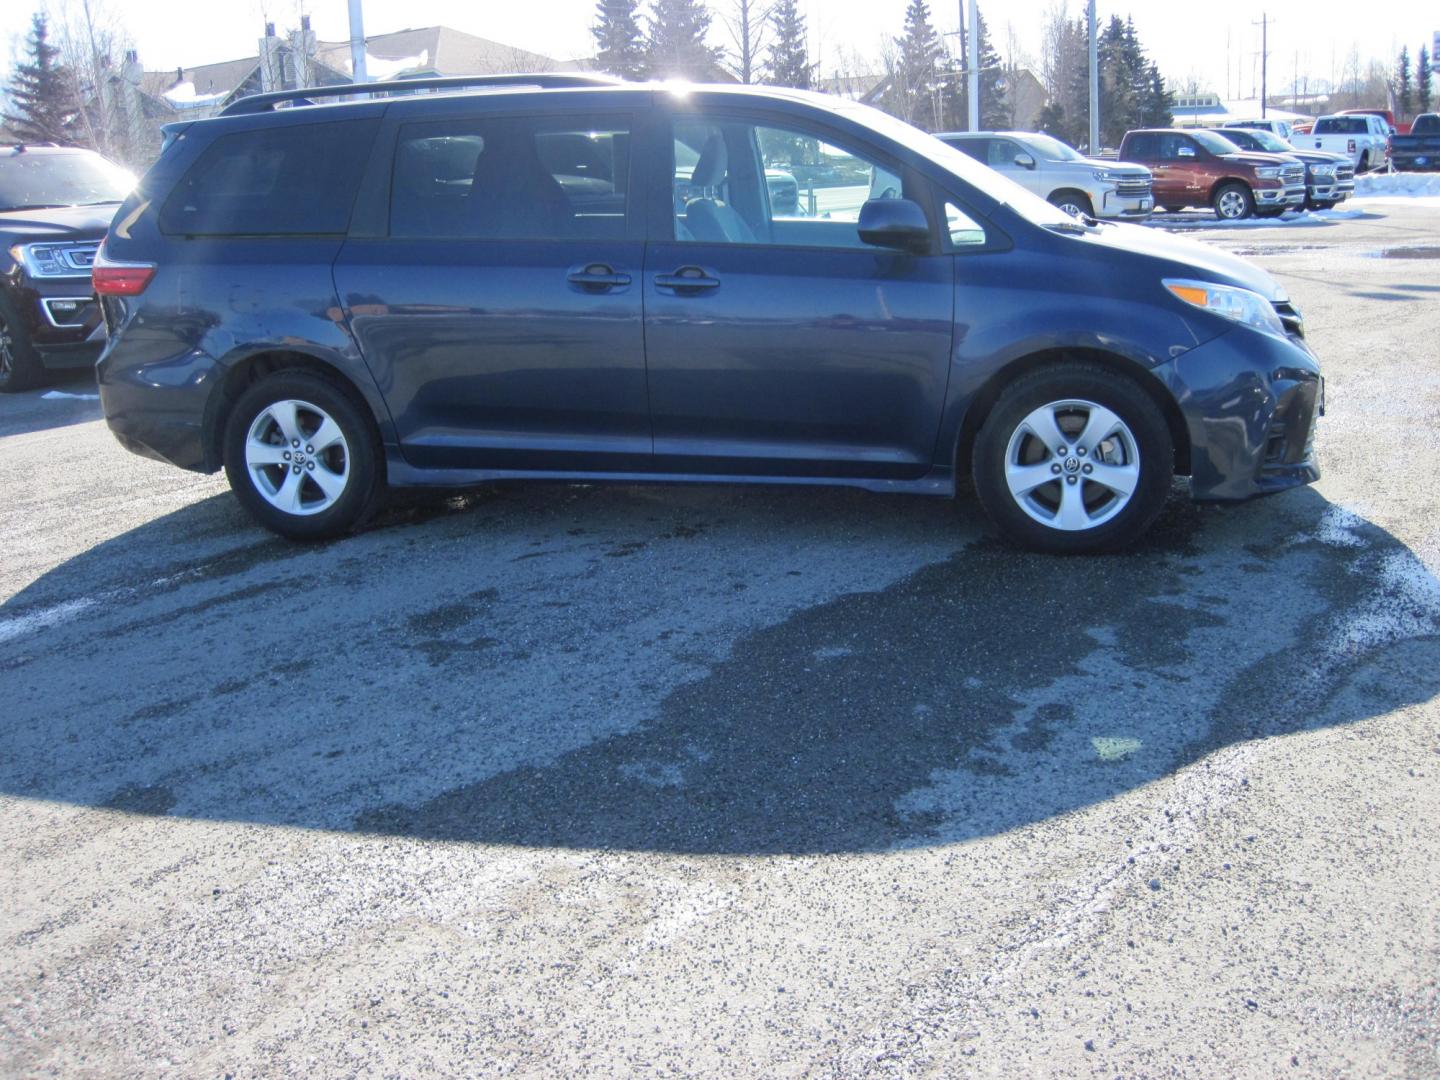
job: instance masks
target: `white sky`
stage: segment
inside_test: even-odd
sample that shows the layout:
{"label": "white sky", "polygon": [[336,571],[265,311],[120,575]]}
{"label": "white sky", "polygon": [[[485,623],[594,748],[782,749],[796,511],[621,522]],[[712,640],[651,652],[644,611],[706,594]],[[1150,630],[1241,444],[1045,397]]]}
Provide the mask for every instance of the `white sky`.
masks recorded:
{"label": "white sky", "polygon": [[[347,0],[92,0],[127,28],[147,69],[161,70],[253,55],[267,17],[283,32],[305,10],[322,40],[348,38]],[[1297,70],[1314,78],[1340,77],[1353,47],[1364,65],[1371,57],[1392,60],[1403,43],[1413,52],[1440,30],[1440,5],[1433,0],[1379,0],[1362,8],[1337,0],[1269,0],[1272,93],[1287,85]],[[1193,79],[1227,97],[1250,97],[1258,83],[1259,5],[1255,0],[1205,0],[1191,5],[1163,0],[1099,0],[1100,17],[1133,15],[1142,41],[1168,78],[1183,83]],[[523,0],[517,4],[484,0],[365,0],[366,32],[372,34],[438,23],[562,59],[594,54],[589,29],[595,13],[595,0]],[[852,69],[877,69],[881,42],[900,33],[907,0],[801,0],[809,25],[812,52],[832,71],[841,53],[865,58]],[[1040,27],[1045,14],[1065,0],[982,0],[981,9],[1003,56],[1011,39],[1022,57],[1038,57]],[[79,0],[0,0],[0,67],[6,67],[20,47],[33,6],[43,3],[52,8]],[[932,14],[941,31],[957,28],[959,0],[932,1]],[[710,0],[718,17],[734,0]],[[1071,14],[1083,13],[1083,0],[1068,0]],[[728,41],[717,16],[715,44]]]}

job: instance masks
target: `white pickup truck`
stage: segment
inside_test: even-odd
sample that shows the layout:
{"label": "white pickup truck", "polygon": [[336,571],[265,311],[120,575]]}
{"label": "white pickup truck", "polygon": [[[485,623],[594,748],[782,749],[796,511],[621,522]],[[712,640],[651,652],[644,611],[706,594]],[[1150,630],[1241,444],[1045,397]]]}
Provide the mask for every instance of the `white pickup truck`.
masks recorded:
{"label": "white pickup truck", "polygon": [[1388,159],[1390,131],[1384,120],[1376,115],[1325,115],[1316,120],[1311,135],[1295,136],[1293,143],[1299,148],[1321,150],[1332,153],[1349,155],[1357,174],[1384,167]]}

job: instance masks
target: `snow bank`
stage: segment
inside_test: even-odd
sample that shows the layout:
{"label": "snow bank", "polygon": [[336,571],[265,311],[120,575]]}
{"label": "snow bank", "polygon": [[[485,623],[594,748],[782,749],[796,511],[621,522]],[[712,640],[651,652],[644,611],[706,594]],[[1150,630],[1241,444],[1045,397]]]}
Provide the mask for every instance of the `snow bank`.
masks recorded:
{"label": "snow bank", "polygon": [[1355,180],[1355,197],[1440,197],[1440,172],[1398,172],[1390,174],[1368,174],[1357,176]]}

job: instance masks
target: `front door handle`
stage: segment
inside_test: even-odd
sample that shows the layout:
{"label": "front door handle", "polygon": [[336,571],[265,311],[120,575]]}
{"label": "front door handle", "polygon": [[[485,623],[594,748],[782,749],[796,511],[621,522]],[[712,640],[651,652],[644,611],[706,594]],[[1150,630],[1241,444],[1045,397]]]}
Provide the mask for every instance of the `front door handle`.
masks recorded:
{"label": "front door handle", "polygon": [[570,283],[590,292],[607,292],[613,289],[625,287],[631,283],[630,275],[615,271],[609,264],[595,263],[571,270],[566,277]]}
{"label": "front door handle", "polygon": [[654,280],[658,288],[674,291],[681,294],[696,293],[717,288],[720,284],[719,279],[710,275],[707,271],[697,265],[680,266],[673,274],[657,274]]}

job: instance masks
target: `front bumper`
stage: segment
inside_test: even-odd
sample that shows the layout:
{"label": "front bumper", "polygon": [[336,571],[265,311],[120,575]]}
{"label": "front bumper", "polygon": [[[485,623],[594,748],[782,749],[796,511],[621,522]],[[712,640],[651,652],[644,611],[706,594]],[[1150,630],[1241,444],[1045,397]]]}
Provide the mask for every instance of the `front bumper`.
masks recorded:
{"label": "front bumper", "polygon": [[1282,187],[1266,188],[1254,188],[1254,197],[1257,205],[1263,207],[1295,207],[1302,206],[1306,197],[1306,189],[1303,182],[1297,185],[1290,185]]}
{"label": "front bumper", "polygon": [[1091,200],[1099,216],[1108,219],[1140,220],[1149,217],[1153,211],[1155,205],[1153,194],[1134,195],[1122,194],[1112,188],[1099,192],[1100,200]]}
{"label": "front bumper", "polygon": [[24,330],[46,369],[93,367],[104,345],[104,329],[99,307],[87,278],[32,279],[17,272],[0,281],[23,320]]}
{"label": "front bumper", "polygon": [[1182,410],[1191,445],[1191,495],[1198,500],[1241,500],[1311,483],[1320,477],[1314,449],[1315,424],[1324,411],[1323,383],[1317,362],[1300,336],[1283,340],[1239,326],[1161,366],[1156,372],[1165,380]]}

